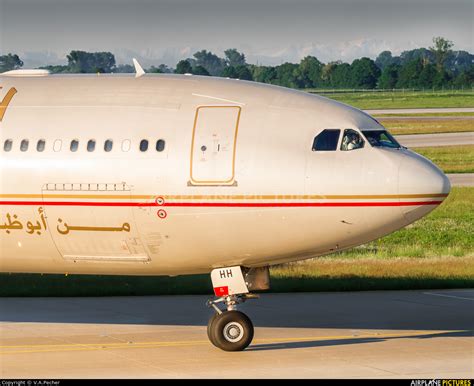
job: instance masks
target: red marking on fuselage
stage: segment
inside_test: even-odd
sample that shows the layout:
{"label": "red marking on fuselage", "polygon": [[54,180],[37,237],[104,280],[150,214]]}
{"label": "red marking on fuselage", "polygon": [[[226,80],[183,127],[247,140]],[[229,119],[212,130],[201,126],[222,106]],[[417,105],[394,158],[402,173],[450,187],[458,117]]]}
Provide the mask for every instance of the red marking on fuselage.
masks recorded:
{"label": "red marking on fuselage", "polygon": [[[250,202],[182,202],[168,202],[161,206],[168,207],[377,207],[406,206],[439,205],[443,201],[413,201],[407,202],[401,201],[393,201],[391,202],[300,202],[264,202],[260,203]],[[111,207],[155,207],[160,206],[155,202],[100,202],[74,201],[0,201],[0,205],[25,206],[88,206]]]}

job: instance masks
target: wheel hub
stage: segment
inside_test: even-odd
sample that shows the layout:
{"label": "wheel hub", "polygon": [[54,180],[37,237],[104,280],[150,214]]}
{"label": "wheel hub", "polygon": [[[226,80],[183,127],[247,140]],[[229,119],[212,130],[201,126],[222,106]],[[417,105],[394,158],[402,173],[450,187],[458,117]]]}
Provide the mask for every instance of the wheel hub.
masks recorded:
{"label": "wheel hub", "polygon": [[224,336],[227,341],[234,343],[239,342],[242,338],[244,334],[244,330],[243,326],[239,323],[235,322],[229,322],[224,328]]}

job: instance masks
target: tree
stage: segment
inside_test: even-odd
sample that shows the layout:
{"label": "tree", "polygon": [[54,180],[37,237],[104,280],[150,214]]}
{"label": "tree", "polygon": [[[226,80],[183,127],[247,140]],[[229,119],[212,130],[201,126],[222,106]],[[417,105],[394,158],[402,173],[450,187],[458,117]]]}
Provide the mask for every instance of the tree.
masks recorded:
{"label": "tree", "polygon": [[195,75],[200,75],[209,76],[210,74],[207,70],[207,69],[200,65],[198,65],[192,69],[192,73]]}
{"label": "tree", "polygon": [[444,64],[447,58],[452,51],[451,49],[454,44],[450,41],[441,37],[434,37],[433,40],[434,46],[428,47],[435,57],[436,61],[436,66],[439,73],[444,69]]}
{"label": "tree", "polygon": [[171,68],[164,64],[160,64],[157,69],[163,73],[171,73],[174,71]]}
{"label": "tree", "polygon": [[450,83],[451,79],[451,77],[446,70],[442,69],[441,71],[437,71],[433,78],[432,85],[433,83],[433,87],[440,88],[446,86]]}
{"label": "tree", "polygon": [[393,57],[391,52],[389,51],[382,51],[377,57],[375,61],[375,63],[382,71],[387,67],[393,64],[399,64],[400,62],[400,58],[398,57]]}
{"label": "tree", "polygon": [[71,51],[69,55],[67,55],[68,62],[68,66],[70,70],[70,72],[75,73],[85,73],[90,72],[90,54],[86,52],[82,51]]}
{"label": "tree", "polygon": [[433,87],[434,81],[437,75],[438,74],[434,65],[430,63],[425,62],[424,64],[423,62],[423,68],[419,74],[417,83],[417,87],[425,88],[429,88]]}
{"label": "tree", "polygon": [[223,78],[229,78],[236,79],[240,76],[237,75],[237,71],[234,66],[228,66],[222,70],[221,75]]}
{"label": "tree", "polygon": [[244,53],[240,53],[234,48],[231,49],[228,49],[224,51],[224,52],[228,66],[237,67],[237,66],[246,65],[246,61]]}
{"label": "tree", "polygon": [[297,88],[301,88],[302,86],[301,78],[299,78],[299,65],[287,62],[280,65],[275,68],[276,72],[276,78],[274,83],[285,87]]}
{"label": "tree", "polygon": [[161,69],[153,65],[145,71],[148,73],[162,73]]}
{"label": "tree", "polygon": [[149,69],[146,70],[147,73],[171,73],[174,71],[168,67],[168,66],[164,64],[161,64],[157,67],[156,68],[153,64]]}
{"label": "tree", "polygon": [[418,58],[413,60],[410,62],[404,65],[400,68],[397,84],[397,88],[405,88],[418,87],[418,81],[419,75],[423,69],[422,59]]}
{"label": "tree", "polygon": [[321,78],[327,85],[331,85],[331,81],[333,72],[338,64],[342,64],[342,62],[340,61],[333,61],[335,62],[330,62],[323,66],[321,73]]}
{"label": "tree", "polygon": [[175,73],[182,74],[188,73],[192,73],[192,67],[188,60],[182,60],[178,62],[175,71]]}
{"label": "tree", "polygon": [[407,64],[412,61],[418,59],[428,60],[431,64],[435,62],[435,57],[431,51],[425,48],[417,48],[419,49],[415,49],[407,51],[403,51],[399,58],[399,64],[403,65]]}
{"label": "tree", "polygon": [[91,53],[83,51],[71,51],[69,55],[67,55],[68,63],[69,68],[71,73],[112,73],[115,69],[115,58],[113,54],[109,52],[97,52]]}
{"label": "tree", "polygon": [[239,65],[234,68],[236,68],[237,78],[243,80],[249,80],[249,81],[253,80],[252,74],[249,69],[246,65]]}
{"label": "tree", "polygon": [[118,73],[135,73],[135,67],[129,64],[121,64],[117,66],[116,65],[115,72]]}
{"label": "tree", "polygon": [[337,63],[333,66],[331,74],[330,85],[334,87],[341,88],[348,87],[351,83],[352,72],[351,67],[348,63]]}
{"label": "tree", "polygon": [[444,68],[451,73],[456,75],[464,71],[466,71],[473,67],[474,59],[474,55],[469,53],[465,51],[453,51],[448,55],[444,64]]}
{"label": "tree", "polygon": [[368,58],[364,57],[364,58],[354,60],[351,66],[351,85],[357,88],[372,89],[376,87],[381,71],[376,65],[374,61]]}
{"label": "tree", "polygon": [[237,72],[234,66],[227,66],[222,72],[220,76],[222,77],[231,78],[238,78]]}
{"label": "tree", "polygon": [[211,52],[205,51],[207,50],[203,50],[197,52],[193,55],[196,60],[196,67],[201,66],[207,70],[210,75],[217,76],[222,73],[223,69],[225,68],[226,64],[225,60],[220,58]]}
{"label": "tree", "polygon": [[70,71],[69,66],[65,65],[50,65],[41,67],[38,68],[47,70],[52,74],[70,73]]}
{"label": "tree", "polygon": [[8,53],[10,54],[0,56],[0,73],[21,68],[23,65],[23,61],[17,56],[19,55]]}
{"label": "tree", "polygon": [[396,64],[392,64],[387,66],[386,66],[382,72],[380,77],[379,79],[378,88],[385,89],[392,89],[396,87],[398,79],[398,76],[401,66]]}
{"label": "tree", "polygon": [[299,72],[305,87],[307,88],[314,87],[318,87],[321,83],[321,75],[323,67],[323,63],[320,62],[316,57],[312,56],[307,56],[303,59],[302,59],[299,65]]}
{"label": "tree", "polygon": [[250,70],[254,81],[265,83],[273,83],[273,82],[276,77],[276,72],[274,67],[268,66],[250,66]]}
{"label": "tree", "polygon": [[454,80],[453,84],[457,87],[474,87],[474,66],[471,66],[471,68],[467,70],[465,70],[459,73],[459,74]]}
{"label": "tree", "polygon": [[110,73],[114,71],[116,62],[115,63],[115,58],[113,54],[109,52],[96,52],[92,54],[93,60],[93,66],[92,71],[98,73]]}

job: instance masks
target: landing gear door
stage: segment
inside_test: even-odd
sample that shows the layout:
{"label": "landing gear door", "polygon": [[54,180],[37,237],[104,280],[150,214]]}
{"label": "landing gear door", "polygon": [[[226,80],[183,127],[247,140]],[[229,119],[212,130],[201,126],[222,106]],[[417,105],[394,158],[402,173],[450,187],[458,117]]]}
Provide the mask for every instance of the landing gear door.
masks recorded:
{"label": "landing gear door", "polygon": [[191,150],[191,157],[190,178],[189,185],[235,185],[235,161],[238,129],[241,110],[241,106],[202,106],[197,108],[194,123]]}
{"label": "landing gear door", "polygon": [[133,215],[132,206],[128,205],[131,201],[131,195],[130,188],[125,184],[99,184],[95,183],[87,184],[54,184],[45,184],[43,191],[44,210],[48,228],[56,247],[65,260],[121,261],[145,261],[149,260],[141,241],[140,236]]}

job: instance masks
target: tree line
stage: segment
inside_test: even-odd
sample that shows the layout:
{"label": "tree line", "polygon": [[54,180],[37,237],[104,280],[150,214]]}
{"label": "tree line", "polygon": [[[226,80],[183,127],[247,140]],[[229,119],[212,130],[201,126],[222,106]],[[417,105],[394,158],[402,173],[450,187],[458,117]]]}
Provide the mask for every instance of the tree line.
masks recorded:
{"label": "tree line", "polygon": [[[474,55],[465,51],[452,51],[453,42],[441,37],[434,37],[432,47],[405,51],[399,56],[393,56],[390,51],[384,51],[378,55],[375,61],[366,57],[355,59],[351,64],[338,61],[323,63],[313,56],[307,56],[298,63],[285,63],[275,66],[264,66],[247,63],[245,55],[234,48],[225,50],[223,59],[206,49],[194,53],[193,57],[180,60],[174,69],[163,64],[145,69],[150,73],[172,73],[216,76],[255,81],[299,89],[312,88],[346,88],[369,89],[467,87],[474,87]],[[109,52],[98,52],[72,51],[67,56],[68,64],[39,67],[54,73],[135,73],[134,67],[127,64],[116,64],[114,55]],[[0,72],[21,68],[23,63],[16,53],[0,56]]]}

